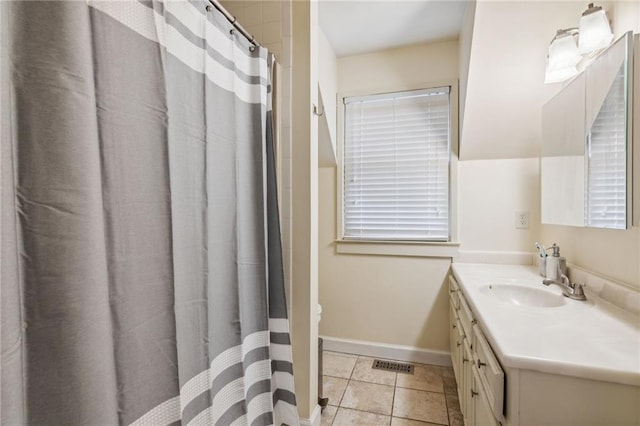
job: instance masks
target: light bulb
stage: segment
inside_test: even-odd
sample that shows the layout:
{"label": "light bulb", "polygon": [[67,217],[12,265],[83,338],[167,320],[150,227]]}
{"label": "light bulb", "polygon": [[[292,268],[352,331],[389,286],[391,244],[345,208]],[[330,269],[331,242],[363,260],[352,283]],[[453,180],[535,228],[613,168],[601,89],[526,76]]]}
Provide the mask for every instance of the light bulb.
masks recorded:
{"label": "light bulb", "polygon": [[595,7],[591,3],[588,9],[582,15],[579,25],[579,37],[578,50],[580,54],[584,55],[589,54],[596,50],[608,47],[614,36],[611,30],[606,13],[601,7]]}
{"label": "light bulb", "polygon": [[579,54],[573,36],[565,30],[560,30],[550,45],[545,76],[545,84],[561,82],[566,80],[577,74],[577,70],[576,65],[580,62],[582,58]]}

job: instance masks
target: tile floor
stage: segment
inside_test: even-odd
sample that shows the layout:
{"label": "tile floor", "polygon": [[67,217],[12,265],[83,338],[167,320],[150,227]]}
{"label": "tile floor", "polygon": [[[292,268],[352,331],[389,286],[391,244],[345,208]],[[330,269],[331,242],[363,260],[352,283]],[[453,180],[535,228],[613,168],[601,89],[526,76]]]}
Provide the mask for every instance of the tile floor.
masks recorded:
{"label": "tile floor", "polygon": [[417,426],[440,425],[462,426],[463,422],[459,407],[455,380],[452,368],[418,364],[414,364],[414,375],[372,369],[373,358],[348,354],[325,351],[323,355],[323,375],[324,397],[329,397],[329,404],[322,414],[322,425],[397,426]]}

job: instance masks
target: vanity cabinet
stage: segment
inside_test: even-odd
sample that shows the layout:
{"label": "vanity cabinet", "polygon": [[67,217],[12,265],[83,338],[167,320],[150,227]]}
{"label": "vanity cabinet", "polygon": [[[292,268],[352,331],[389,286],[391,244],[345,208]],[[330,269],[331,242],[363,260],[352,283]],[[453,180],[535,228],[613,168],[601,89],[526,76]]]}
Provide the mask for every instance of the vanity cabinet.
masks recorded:
{"label": "vanity cabinet", "polygon": [[[516,286],[536,288],[542,285],[536,269],[529,267],[490,265],[453,264],[454,276],[449,276],[450,314],[450,346],[460,405],[466,426],[498,426],[583,425],[601,426],[618,425],[640,425],[640,351],[620,345],[620,341],[638,344],[638,317],[619,311],[594,296],[587,302],[569,301],[560,308],[527,308],[497,299],[483,291],[492,283],[501,282]],[[625,371],[619,368],[624,361]]]}
{"label": "vanity cabinet", "polygon": [[450,305],[450,347],[454,373],[457,383],[460,407],[466,426],[496,426],[501,424],[504,394],[504,373],[500,365],[475,318],[464,296],[454,278],[450,276],[449,283]]}

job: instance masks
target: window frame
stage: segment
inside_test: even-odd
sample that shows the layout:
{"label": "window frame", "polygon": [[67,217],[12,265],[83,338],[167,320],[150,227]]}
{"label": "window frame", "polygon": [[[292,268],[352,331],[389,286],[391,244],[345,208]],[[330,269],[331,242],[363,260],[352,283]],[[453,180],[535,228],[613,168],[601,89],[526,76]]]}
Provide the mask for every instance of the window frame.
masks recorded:
{"label": "window frame", "polygon": [[[337,139],[336,152],[337,156],[336,179],[336,253],[429,257],[444,257],[451,258],[457,255],[459,244],[457,240],[457,164],[459,148],[459,125],[458,114],[459,96],[457,80],[444,80],[405,85],[399,85],[342,92],[337,94]],[[345,98],[375,95],[415,90],[428,90],[449,86],[450,140],[449,196],[449,241],[404,240],[344,239],[344,169],[343,164],[345,121]]]}

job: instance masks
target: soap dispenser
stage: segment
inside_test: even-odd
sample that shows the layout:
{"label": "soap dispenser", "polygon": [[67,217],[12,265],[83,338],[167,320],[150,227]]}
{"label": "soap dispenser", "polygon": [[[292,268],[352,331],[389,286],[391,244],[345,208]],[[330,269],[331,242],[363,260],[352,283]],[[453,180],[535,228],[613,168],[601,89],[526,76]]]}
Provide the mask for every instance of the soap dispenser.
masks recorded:
{"label": "soap dispenser", "polygon": [[560,281],[562,275],[566,275],[566,259],[560,256],[560,247],[554,243],[552,247],[552,256],[546,258],[546,277],[551,280]]}

